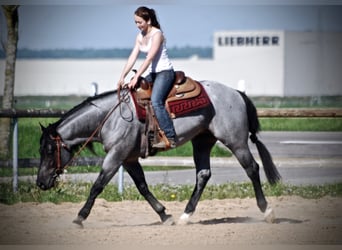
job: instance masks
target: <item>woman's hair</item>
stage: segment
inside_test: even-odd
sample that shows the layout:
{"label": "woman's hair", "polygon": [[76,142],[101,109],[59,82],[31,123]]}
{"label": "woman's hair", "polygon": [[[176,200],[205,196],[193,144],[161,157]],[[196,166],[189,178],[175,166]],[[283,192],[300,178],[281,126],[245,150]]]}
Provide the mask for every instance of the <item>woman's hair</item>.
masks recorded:
{"label": "woman's hair", "polygon": [[161,29],[160,25],[156,16],[154,9],[143,6],[141,6],[135,11],[135,15],[136,15],[142,18],[147,22],[150,20],[151,21],[151,25],[156,28]]}

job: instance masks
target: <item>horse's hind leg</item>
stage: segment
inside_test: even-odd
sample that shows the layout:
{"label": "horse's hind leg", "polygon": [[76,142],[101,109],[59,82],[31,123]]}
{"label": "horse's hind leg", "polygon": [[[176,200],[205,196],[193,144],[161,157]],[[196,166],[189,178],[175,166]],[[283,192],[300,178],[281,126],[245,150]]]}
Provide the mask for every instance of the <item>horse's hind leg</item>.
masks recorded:
{"label": "horse's hind leg", "polygon": [[146,181],[144,173],[140,164],[138,161],[134,161],[136,162],[125,163],[124,166],[127,171],[133,180],[136,186],[140,193],[148,202],[152,207],[156,213],[160,216],[161,221],[165,224],[169,224],[170,225],[174,224],[172,216],[165,213],[165,208],[153,195],[149,190]]}
{"label": "horse's hind leg", "polygon": [[211,135],[212,134],[207,133],[203,133],[195,137],[192,141],[193,148],[194,160],[196,167],[196,184],[194,190],[182,216],[180,218],[178,224],[188,224],[190,217],[194,212],[205,187],[207,183],[211,176],[210,163],[210,152],[212,148],[216,142],[216,138]]}
{"label": "horse's hind leg", "polygon": [[244,147],[242,147],[238,149],[232,150],[232,151],[238,160],[245,170],[249,178],[251,179],[255,193],[258,207],[264,213],[266,221],[271,222],[274,218],[273,212],[271,208],[267,209],[268,204],[266,200],[262,189],[261,184],[259,173],[259,166],[258,164],[253,157],[247,145]]}

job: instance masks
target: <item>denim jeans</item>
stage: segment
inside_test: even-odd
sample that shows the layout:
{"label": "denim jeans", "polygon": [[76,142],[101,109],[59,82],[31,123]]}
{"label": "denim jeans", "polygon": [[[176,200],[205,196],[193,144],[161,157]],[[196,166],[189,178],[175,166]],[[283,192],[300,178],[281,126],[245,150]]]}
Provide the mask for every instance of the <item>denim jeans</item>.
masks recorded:
{"label": "denim jeans", "polygon": [[156,73],[150,73],[146,78],[148,81],[153,82],[153,86],[151,98],[151,101],[154,112],[160,127],[164,132],[167,138],[171,138],[175,139],[176,137],[175,128],[174,130],[173,122],[165,108],[165,102],[168,95],[173,85],[174,80],[175,76],[174,70],[166,70]]}

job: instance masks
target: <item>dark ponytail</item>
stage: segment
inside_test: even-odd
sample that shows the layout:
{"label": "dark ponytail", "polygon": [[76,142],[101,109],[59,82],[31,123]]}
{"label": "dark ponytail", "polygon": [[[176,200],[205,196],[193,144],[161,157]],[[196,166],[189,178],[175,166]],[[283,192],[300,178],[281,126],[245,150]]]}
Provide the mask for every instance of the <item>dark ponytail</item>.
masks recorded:
{"label": "dark ponytail", "polygon": [[151,25],[156,28],[161,29],[161,27],[159,23],[154,9],[143,6],[141,6],[135,11],[135,15],[136,15],[142,18],[147,22],[150,20],[151,21]]}

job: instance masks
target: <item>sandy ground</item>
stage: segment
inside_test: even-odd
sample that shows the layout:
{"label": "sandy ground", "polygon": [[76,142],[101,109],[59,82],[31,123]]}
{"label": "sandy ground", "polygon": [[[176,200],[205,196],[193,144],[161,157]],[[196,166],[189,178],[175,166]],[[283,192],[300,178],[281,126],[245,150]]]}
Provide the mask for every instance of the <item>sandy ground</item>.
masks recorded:
{"label": "sandy ground", "polygon": [[[105,244],[115,245],[158,246],[196,246],[217,245],[222,246],[239,244],[278,245],[288,244],[293,245],[342,244],[342,198],[325,197],[317,200],[303,199],[299,197],[269,197],[268,200],[274,209],[277,218],[274,224],[269,224],[263,221],[263,215],[258,209],[254,199],[233,199],[200,201],[196,212],[191,218],[191,223],[187,225],[166,226],[161,224],[158,217],[145,201],[136,201],[110,202],[98,199],[88,219],[84,223],[83,229],[72,223],[83,203],[65,203],[61,204],[43,203],[21,203],[9,206],[0,203],[0,245],[11,244],[31,244],[48,245],[52,244],[65,245],[73,244],[80,245]],[[163,202],[176,221],[182,213],[187,202]]]}

